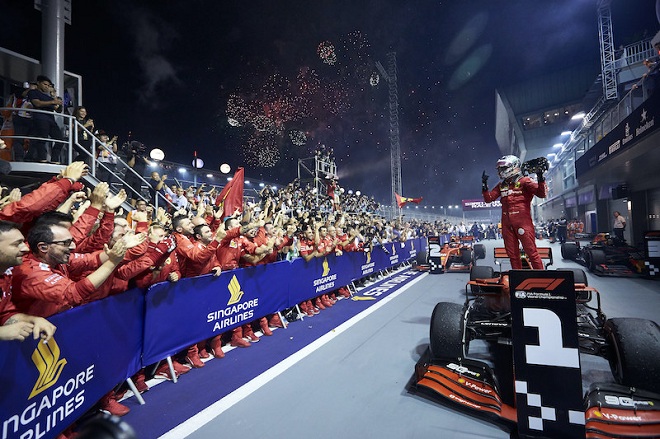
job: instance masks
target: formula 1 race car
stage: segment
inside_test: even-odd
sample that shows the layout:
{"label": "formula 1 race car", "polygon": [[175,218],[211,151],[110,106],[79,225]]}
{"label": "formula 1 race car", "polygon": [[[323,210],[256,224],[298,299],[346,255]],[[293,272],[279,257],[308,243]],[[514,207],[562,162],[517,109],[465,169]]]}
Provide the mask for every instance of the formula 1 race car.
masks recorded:
{"label": "formula 1 race car", "polygon": [[608,233],[599,233],[593,237],[589,244],[582,246],[579,241],[562,243],[561,248],[562,258],[575,261],[587,267],[589,271],[601,276],[612,276],[629,277],[641,275],[650,276],[649,266],[646,262],[644,251],[638,248],[629,245],[613,237]]}
{"label": "formula 1 race car", "polygon": [[450,241],[440,244],[439,237],[429,237],[428,256],[429,273],[458,272],[470,272],[477,259],[483,259],[485,256],[485,247],[481,244],[474,244],[474,237],[470,235],[459,237],[451,237]]}
{"label": "formula 1 race car", "polygon": [[[467,283],[464,305],[443,302],[436,304],[431,319],[429,348],[415,366],[414,390],[437,396],[518,431],[521,437],[658,437],[660,426],[660,328],[654,321],[632,318],[607,318],[601,310],[599,292],[588,285],[585,273],[580,269],[493,271],[486,273],[485,267],[474,267],[482,273],[491,274],[490,278],[474,278]],[[608,360],[615,383],[593,383],[584,397],[578,353],[597,355]],[[469,357],[470,347],[477,340],[488,348],[492,359],[491,364],[478,356]],[[573,410],[553,409],[553,397],[556,402],[573,398]],[[578,365],[567,361],[569,350]],[[535,434],[520,434],[523,427]],[[532,385],[545,390],[533,392]],[[570,346],[571,332],[576,340]]]}

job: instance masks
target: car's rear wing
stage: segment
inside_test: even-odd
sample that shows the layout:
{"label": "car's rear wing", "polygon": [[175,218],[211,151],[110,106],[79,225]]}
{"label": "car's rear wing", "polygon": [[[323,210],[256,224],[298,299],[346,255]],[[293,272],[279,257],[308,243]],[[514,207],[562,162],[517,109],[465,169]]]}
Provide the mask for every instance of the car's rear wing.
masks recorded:
{"label": "car's rear wing", "polygon": [[[548,261],[543,264],[546,269],[553,264],[552,248],[548,247],[538,247],[537,250],[539,255],[543,261]],[[505,247],[494,247],[494,258],[497,265],[501,266],[501,260],[509,260]],[[527,260],[527,258],[522,248],[520,251],[523,262],[523,268],[531,268]]]}

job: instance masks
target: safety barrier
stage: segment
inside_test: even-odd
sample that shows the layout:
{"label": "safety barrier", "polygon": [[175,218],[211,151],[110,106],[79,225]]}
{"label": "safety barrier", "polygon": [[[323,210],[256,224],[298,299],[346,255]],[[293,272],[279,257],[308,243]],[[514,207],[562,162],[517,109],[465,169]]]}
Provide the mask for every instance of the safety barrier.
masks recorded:
{"label": "safety barrier", "polygon": [[307,262],[302,259],[227,271],[216,277],[210,275],[182,279],[175,283],[160,283],[145,290],[135,289],[72,309],[49,318],[58,328],[54,338],[47,344],[34,341],[0,343],[0,438],[47,439],[55,437],[94,405],[107,392],[146,365],[159,361],[197,342],[328,292],[367,276],[391,268],[416,257],[418,251],[426,251],[426,240],[421,237],[401,243],[390,243],[375,247],[370,253],[352,252],[340,256],[330,255]]}

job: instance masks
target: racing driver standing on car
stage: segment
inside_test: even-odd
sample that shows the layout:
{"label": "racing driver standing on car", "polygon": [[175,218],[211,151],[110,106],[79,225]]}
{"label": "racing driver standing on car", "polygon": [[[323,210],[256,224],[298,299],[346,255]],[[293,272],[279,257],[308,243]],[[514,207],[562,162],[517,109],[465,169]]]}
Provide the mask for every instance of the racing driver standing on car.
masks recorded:
{"label": "racing driver standing on car", "polygon": [[507,254],[510,260],[512,269],[522,269],[522,262],[520,257],[519,242],[521,243],[524,250],[533,269],[544,269],[543,263],[538,253],[535,242],[535,232],[531,216],[530,204],[534,196],[545,198],[547,194],[547,188],[542,171],[537,173],[537,181],[522,175],[520,158],[512,155],[507,155],[500,158],[497,163],[497,169],[498,175],[502,181],[490,191],[487,182],[489,177],[484,170],[482,177],[482,194],[485,202],[489,203],[501,197],[502,211],[502,234]]}

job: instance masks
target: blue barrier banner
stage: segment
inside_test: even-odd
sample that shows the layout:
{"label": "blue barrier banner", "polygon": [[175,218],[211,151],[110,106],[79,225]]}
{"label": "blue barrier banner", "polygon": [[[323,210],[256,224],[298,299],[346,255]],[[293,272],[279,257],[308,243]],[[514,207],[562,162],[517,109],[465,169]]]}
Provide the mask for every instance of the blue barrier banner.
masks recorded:
{"label": "blue barrier banner", "polygon": [[142,290],[131,290],[124,293],[69,310],[48,318],[57,328],[55,335],[47,344],[30,339],[23,342],[0,342],[0,406],[1,438],[32,438],[49,439],[55,437],[88,410],[111,389],[139,370],[142,345],[144,302]]}
{"label": "blue barrier banner", "polygon": [[170,356],[200,341],[228,331],[259,318],[286,308],[287,304],[290,279],[293,275],[290,262],[284,261],[270,264],[227,271],[216,277],[209,275],[192,278],[184,278],[175,283],[164,282],[150,287],[146,295],[146,304],[143,365],[151,364]]}
{"label": "blue barrier banner", "polygon": [[355,278],[356,264],[356,255],[362,253],[350,253],[350,252],[338,257],[333,254],[320,258],[315,258],[307,262],[301,258],[294,260],[291,264],[291,269],[290,274],[292,281],[289,296],[289,306],[293,306],[298,303],[330,292],[348,284]]}

